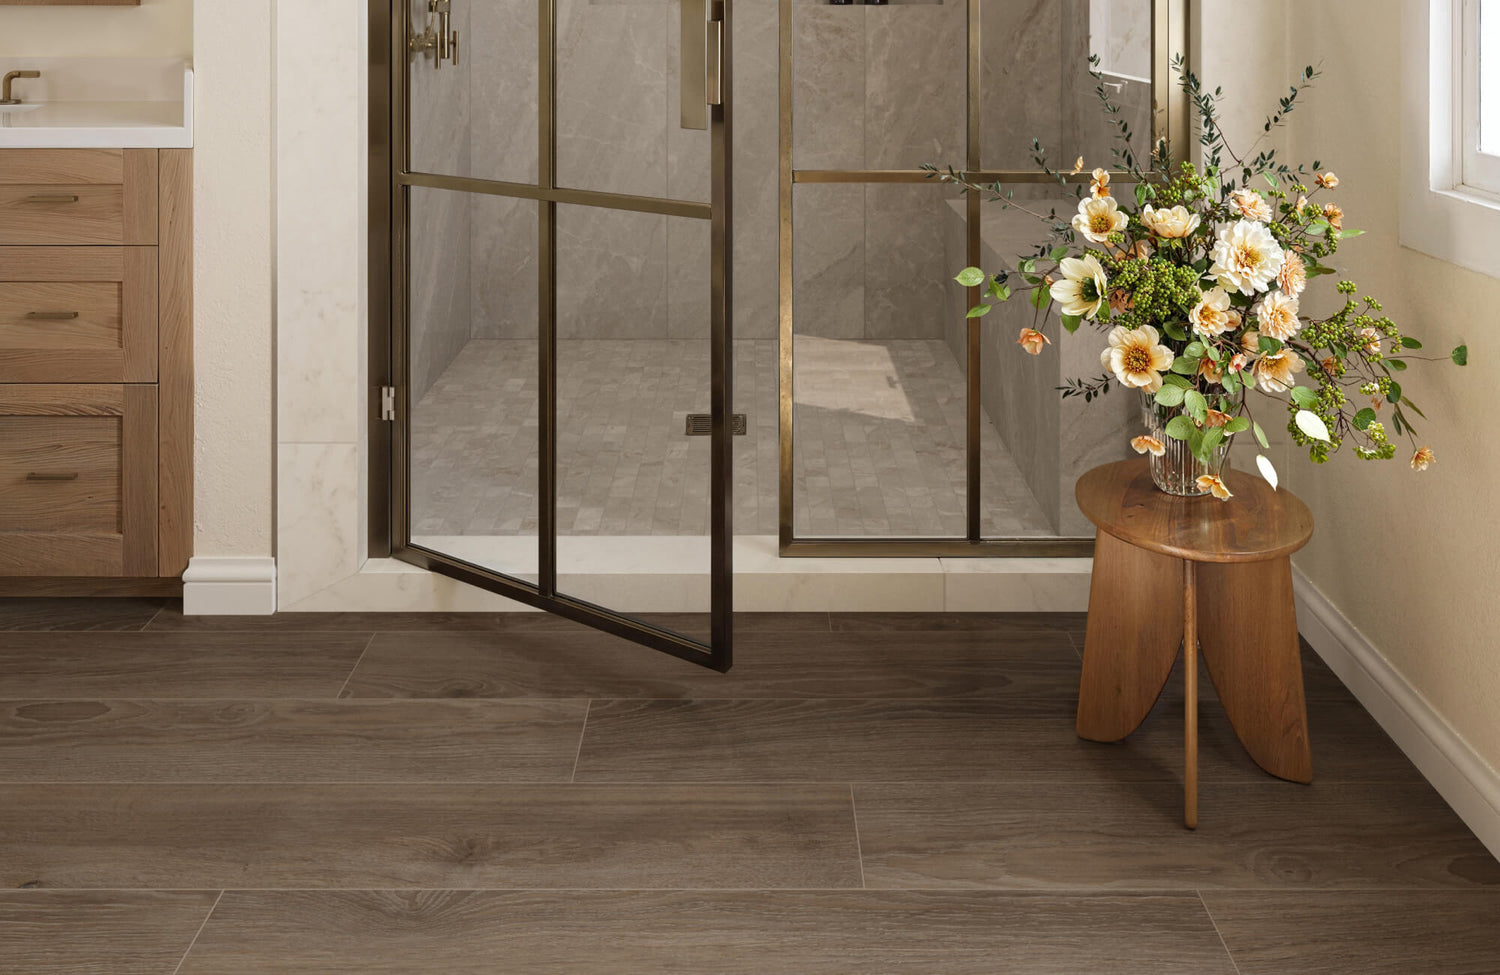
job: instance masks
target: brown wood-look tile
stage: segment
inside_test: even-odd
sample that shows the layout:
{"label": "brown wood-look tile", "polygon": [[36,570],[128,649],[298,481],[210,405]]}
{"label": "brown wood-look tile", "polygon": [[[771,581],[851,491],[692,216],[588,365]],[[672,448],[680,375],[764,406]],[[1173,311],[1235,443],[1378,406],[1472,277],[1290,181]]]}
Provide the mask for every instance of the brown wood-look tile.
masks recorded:
{"label": "brown wood-look tile", "polygon": [[242,785],[0,785],[0,832],[8,852],[0,861],[0,887],[38,881],[42,887],[443,888],[858,887],[860,875],[853,811],[848,786],[339,785],[246,786]]}
{"label": "brown wood-look tile", "polygon": [[854,787],[867,887],[878,888],[939,887],[1164,889],[1246,887],[1309,888],[1479,886],[1500,885],[1500,866],[1430,787],[1382,784],[1302,786],[1278,782],[1208,785],[1200,796],[1200,826],[1196,833],[1181,828],[1181,793],[1152,783],[1102,781],[1088,784],[868,784]]}
{"label": "brown wood-look tile", "polygon": [[384,633],[377,635],[349,681],[346,697],[641,697],[670,698],[863,697],[867,698],[1076,697],[1080,664],[1065,636],[1056,633],[998,638],[986,633],[960,632],[930,634],[873,632],[869,633],[775,634],[738,637],[735,668],[724,675],[599,634],[591,637],[545,633]]}
{"label": "brown wood-look tile", "polygon": [[754,973],[758,975],[1075,975],[1087,971],[1117,975],[1233,975],[1232,964],[1199,900],[1190,896],[1066,896],[984,892],[750,891],[401,892],[397,891],[253,892],[228,891],[183,964],[182,975],[265,975],[314,970],[324,975],[407,975],[414,971],[462,975],[491,975],[498,970],[556,975],[703,975],[707,973]]}
{"label": "brown wood-look tile", "polygon": [[[577,781],[950,781],[1037,779],[1057,781],[1138,780],[1181,782],[1183,760],[1181,704],[1165,698],[1138,733],[1123,744],[1096,744],[1076,738],[1073,701],[1064,699],[890,701],[886,700],[596,700],[592,704],[576,771]],[[1311,710],[1314,762],[1320,781],[1422,781],[1407,760],[1359,706],[1324,702]],[[1202,704],[1199,746],[1201,780],[1262,781],[1268,777],[1244,753],[1216,702]]]}
{"label": "brown wood-look tile", "polygon": [[0,890],[0,970],[24,975],[172,975],[220,894],[216,891],[86,891]]}
{"label": "brown wood-look tile", "polygon": [[1500,891],[1401,890],[1341,893],[1245,891],[1204,892],[1202,896],[1242,975],[1492,975],[1500,971]]}
{"label": "brown wood-look tile", "polygon": [[133,631],[142,629],[163,608],[164,600],[140,598],[58,598],[0,598],[0,631],[24,630],[29,631],[63,630],[70,631]]}
{"label": "brown wood-look tile", "polygon": [[570,777],[587,709],[586,701],[553,700],[356,702],[352,701],[134,700],[0,702],[0,782],[419,782],[565,781]]}
{"label": "brown wood-look tile", "polygon": [[947,631],[984,631],[998,636],[1016,636],[1049,633],[1083,633],[1086,626],[1086,613],[992,613],[980,612],[958,613],[833,613],[830,617],[831,628],[836,632],[870,632],[893,631],[929,634]]}
{"label": "brown wood-look tile", "polygon": [[309,697],[335,698],[370,639],[371,634],[97,633],[0,633],[0,699],[131,697],[178,698],[226,697],[241,698]]}

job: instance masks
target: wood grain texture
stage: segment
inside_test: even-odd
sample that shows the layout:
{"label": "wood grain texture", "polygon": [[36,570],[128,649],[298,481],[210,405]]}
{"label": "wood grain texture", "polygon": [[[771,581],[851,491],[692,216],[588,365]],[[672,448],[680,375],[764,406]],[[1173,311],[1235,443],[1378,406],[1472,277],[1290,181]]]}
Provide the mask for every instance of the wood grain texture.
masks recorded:
{"label": "wood grain texture", "polygon": [[421,633],[379,632],[349,682],[347,694],[353,697],[445,697],[752,698],[1074,698],[1080,663],[1064,637],[1003,638],[982,632],[957,632],[935,645],[917,635],[901,632],[737,635],[738,663],[728,674],[714,673],[601,634],[543,631],[506,633]]}
{"label": "wood grain texture", "polygon": [[[367,634],[284,634],[271,641],[251,634],[89,633],[86,638],[59,632],[0,632],[0,700],[108,698],[194,699],[255,698],[335,698],[370,638]],[[155,607],[142,600],[139,610],[123,607],[113,613],[77,614],[78,627],[142,626]],[[0,602],[0,630],[52,627],[55,617],[34,612],[10,614]],[[59,600],[66,603],[112,603],[108,600]]]}
{"label": "wood grain texture", "polygon": [[1200,596],[1203,657],[1219,699],[1242,744],[1257,764],[1273,775],[1296,782],[1311,782],[1313,769],[1297,629],[1290,560],[1283,558],[1239,565],[1200,565],[1197,570],[1202,580]]}
{"label": "wood grain texture", "polygon": [[126,200],[124,187],[119,185],[17,185],[0,185],[0,245],[96,245],[135,242],[128,240],[125,225]]}
{"label": "wood grain texture", "polygon": [[1146,459],[1132,459],[1095,468],[1081,476],[1074,491],[1081,511],[1099,528],[1129,543],[1175,558],[1185,558],[1200,562],[1235,562],[1254,561],[1288,555],[1306,545],[1313,528],[1312,515],[1303,502],[1287,490],[1274,490],[1262,478],[1229,469],[1223,476],[1234,497],[1225,503],[1210,496],[1184,498],[1172,496],[1154,488]]}
{"label": "wood grain texture", "polygon": [[0,416],[0,495],[5,499],[0,508],[0,534],[19,532],[73,532],[115,534],[120,530],[122,498],[121,484],[122,424],[117,417]]}
{"label": "wood grain texture", "polygon": [[158,165],[159,149],[125,149],[123,160],[124,194],[122,217],[122,243],[132,245],[156,245],[158,241]]}
{"label": "wood grain texture", "polygon": [[[180,603],[167,606],[151,628],[159,630],[284,630],[293,631],[380,630],[411,633],[456,632],[553,632],[585,635],[599,632],[576,622],[543,612],[464,613],[370,612],[285,613],[268,616],[182,616]],[[735,618],[736,637],[784,633],[825,633],[829,631],[827,613],[736,613]],[[637,618],[668,629],[679,629],[681,614],[639,614]]]}
{"label": "wood grain texture", "polygon": [[587,702],[562,700],[350,702],[222,700],[41,700],[0,702],[0,782],[469,782],[566,781],[572,772]]}
{"label": "wood grain texture", "polygon": [[180,600],[182,592],[181,579],[100,577],[54,577],[33,575],[24,577],[0,577],[0,599],[69,598],[109,599],[130,598],[170,598]]}
{"label": "wood grain texture", "polygon": [[193,551],[194,393],[193,226],[193,158],[191,149],[171,149],[160,151],[158,177],[160,243],[159,258],[159,406],[158,503],[158,572],[163,577],[179,577],[186,568]]}
{"label": "wood grain texture", "polygon": [[219,896],[219,891],[98,891],[0,890],[0,956],[7,971],[32,975],[172,975]]}
{"label": "wood grain texture", "polygon": [[1199,691],[1198,668],[1198,589],[1194,562],[1184,560],[1182,564],[1183,576],[1184,634],[1183,638],[1184,718],[1184,826],[1189,829],[1196,829],[1198,821],[1198,748]]}
{"label": "wood grain texture", "polygon": [[157,566],[157,454],[158,416],[157,387],[153,385],[130,385],[125,387],[126,409],[122,422],[121,473],[121,531],[123,543],[121,576],[145,576],[155,574]]}
{"label": "wood grain texture", "polygon": [[7,149],[0,153],[0,185],[23,184],[92,184],[123,185],[125,180],[125,151],[120,149]]}
{"label": "wood grain texture", "polygon": [[1317,893],[1259,891],[1205,892],[1202,896],[1242,975],[1489,975],[1500,970],[1500,891],[1413,891],[1350,892],[1334,897]]}
{"label": "wood grain texture", "polygon": [[1105,742],[1121,741],[1140,726],[1159,698],[1183,639],[1183,620],[1176,608],[1181,600],[1181,561],[1125,543],[1103,531],[1097,537],[1076,722],[1077,735],[1087,740]]}
{"label": "wood grain texture", "polygon": [[139,6],[143,0],[0,0],[0,5],[35,6],[39,5],[62,6]]}
{"label": "wood grain texture", "polygon": [[[139,598],[0,598],[0,631],[140,631],[160,610],[163,600]],[[60,666],[55,671],[59,677],[66,677],[67,669]],[[71,644],[81,649],[88,649],[90,641]],[[7,696],[0,690],[0,697]]]}
{"label": "wood grain texture", "polygon": [[43,887],[132,887],[193,886],[298,888],[368,887],[477,888],[849,888],[861,883],[850,792],[846,786],[704,787],[521,785],[379,785],[360,786],[130,785],[108,786],[0,786],[0,816],[8,854],[0,864],[0,887],[37,880]]}
{"label": "wood grain texture", "polygon": [[369,892],[229,892],[184,962],[180,975],[264,975],[313,970],[327,975],[407,975],[415,971],[463,975],[493,975],[501,958],[506,971],[575,975],[701,975],[709,972],[766,975],[1070,975],[1101,970],[1116,975],[1235,975],[1202,905],[1193,896],[1085,896],[960,892],[793,891]]}
{"label": "wood grain texture", "polygon": [[1258,782],[1208,784],[1202,796],[1212,824],[1192,834],[1177,828],[1182,811],[1175,794],[1150,785],[1120,781],[1027,784],[875,783],[854,786],[867,887],[877,888],[1144,889],[1300,888],[1317,889],[1479,887],[1500,885],[1500,866],[1427,784],[1320,784],[1307,790],[1264,779]]}

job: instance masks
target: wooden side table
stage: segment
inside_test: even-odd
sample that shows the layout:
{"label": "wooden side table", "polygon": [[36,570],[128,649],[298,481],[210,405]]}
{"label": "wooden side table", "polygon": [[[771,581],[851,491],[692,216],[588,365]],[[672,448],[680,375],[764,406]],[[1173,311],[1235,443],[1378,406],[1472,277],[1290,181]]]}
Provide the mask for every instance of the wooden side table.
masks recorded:
{"label": "wooden side table", "polygon": [[1098,529],[1076,727],[1083,739],[1105,742],[1121,741],[1139,727],[1159,697],[1182,646],[1186,689],[1184,825],[1197,826],[1197,652],[1200,647],[1211,679],[1238,738],[1260,768],[1285,780],[1311,782],[1312,768],[1289,556],[1309,541],[1314,523],[1306,504],[1286,490],[1276,491],[1260,477],[1229,470],[1223,478],[1235,497],[1226,502],[1210,497],[1180,498],[1155,489],[1146,459],[1134,459],[1094,468],[1077,481],[1076,494],[1080,509]]}

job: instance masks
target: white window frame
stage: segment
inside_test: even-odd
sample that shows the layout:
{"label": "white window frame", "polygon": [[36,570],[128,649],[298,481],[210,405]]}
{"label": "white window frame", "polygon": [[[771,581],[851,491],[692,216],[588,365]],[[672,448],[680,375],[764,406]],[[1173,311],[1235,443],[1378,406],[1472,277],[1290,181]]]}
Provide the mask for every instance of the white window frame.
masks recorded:
{"label": "white window frame", "polygon": [[[1466,86],[1463,25],[1469,0],[1406,0],[1403,6],[1402,156],[1400,186],[1400,242],[1405,246],[1494,277],[1500,277],[1500,193],[1500,172],[1492,192],[1465,181],[1464,107]],[[1477,72],[1472,87],[1477,104]],[[1474,182],[1487,181],[1476,170]]]}
{"label": "white window frame", "polygon": [[[1481,0],[1459,0],[1454,22],[1456,33],[1454,40],[1455,85],[1459,95],[1453,100],[1458,113],[1452,129],[1456,138],[1455,155],[1461,166],[1458,182],[1465,189],[1494,195],[1500,200],[1500,157],[1480,151],[1479,140],[1481,131],[1480,52],[1480,18]],[[1493,56],[1500,62],[1500,51]]]}

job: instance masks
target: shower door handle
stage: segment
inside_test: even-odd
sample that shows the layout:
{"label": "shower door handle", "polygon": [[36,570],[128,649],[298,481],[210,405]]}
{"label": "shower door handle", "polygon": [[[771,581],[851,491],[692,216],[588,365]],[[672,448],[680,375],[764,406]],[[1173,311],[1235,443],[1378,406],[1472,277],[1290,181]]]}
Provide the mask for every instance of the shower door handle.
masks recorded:
{"label": "shower door handle", "polygon": [[722,23],[714,8],[719,0],[680,0],[681,10],[681,127],[685,129],[707,129],[709,119],[709,106],[722,104],[722,81],[721,76],[723,45]]}

